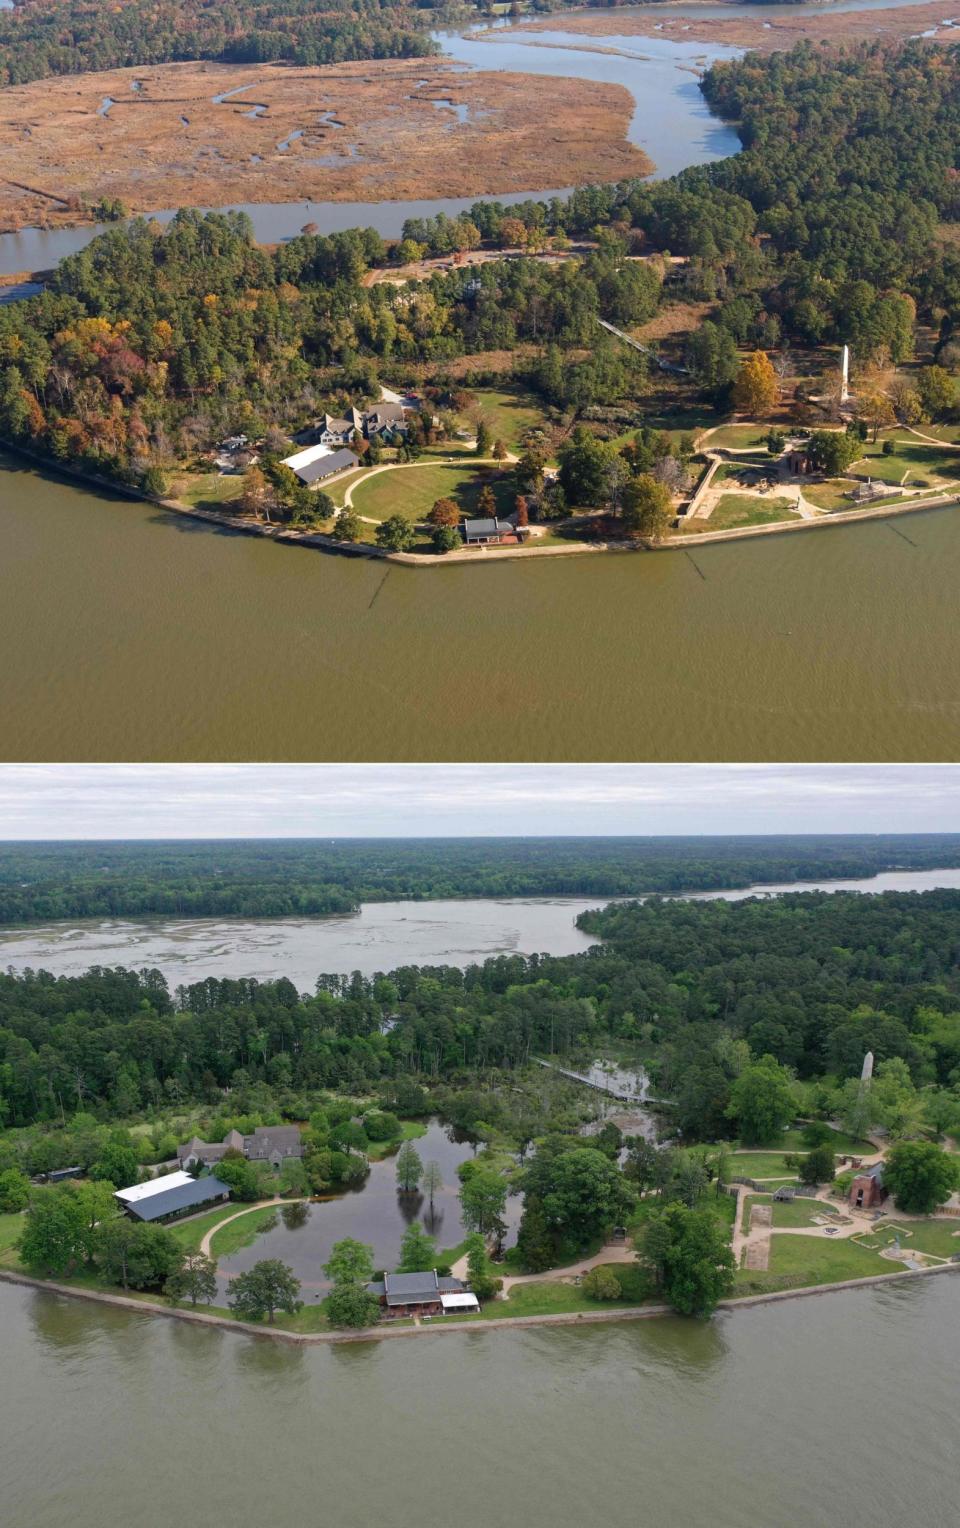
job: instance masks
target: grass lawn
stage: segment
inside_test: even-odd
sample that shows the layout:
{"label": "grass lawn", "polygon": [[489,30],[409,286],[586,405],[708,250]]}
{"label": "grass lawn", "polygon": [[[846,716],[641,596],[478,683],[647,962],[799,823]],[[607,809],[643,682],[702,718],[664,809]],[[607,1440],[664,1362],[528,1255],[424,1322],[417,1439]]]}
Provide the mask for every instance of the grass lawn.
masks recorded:
{"label": "grass lawn", "polygon": [[211,1241],[211,1253],[214,1260],[231,1255],[241,1248],[252,1244],[263,1225],[273,1217],[279,1217],[279,1205],[268,1205],[251,1210],[226,1225],[214,1235]]}
{"label": "grass lawn", "polygon": [[427,1133],[427,1126],[419,1121],[402,1121],[402,1131],[400,1136],[397,1140],[390,1142],[370,1142],[366,1149],[367,1156],[372,1160],[378,1160],[398,1150],[403,1141],[420,1138]]}
{"label": "grass lawn", "polygon": [[219,1223],[236,1212],[238,1206],[234,1204],[226,1204],[204,1214],[179,1223],[174,1223],[169,1226],[170,1230],[187,1252],[198,1252],[202,1238]]}
{"label": "grass lawn", "polygon": [[639,1266],[632,1264],[605,1264],[621,1283],[621,1298],[610,1301],[599,1301],[588,1298],[581,1288],[571,1283],[544,1280],[516,1286],[511,1290],[507,1299],[488,1302],[481,1314],[486,1319],[505,1317],[601,1310],[641,1304],[651,1298],[646,1278]]}
{"label": "grass lawn", "polygon": [[922,424],[917,427],[922,434],[936,437],[940,440],[951,443],[960,443],[960,424]]}
{"label": "grass lawn", "polygon": [[774,1229],[801,1228],[815,1225],[815,1216],[824,1214],[831,1215],[840,1214],[837,1206],[807,1198],[798,1198],[789,1203],[773,1203],[772,1195],[766,1194],[746,1195],[744,1201],[743,1230],[747,1230],[751,1207],[755,1204],[773,1204],[773,1217],[772,1222]]}
{"label": "grass lawn", "polygon": [[877,1254],[848,1240],[833,1241],[823,1237],[807,1237],[796,1235],[772,1236],[771,1243],[770,1268],[765,1271],[741,1269],[737,1270],[734,1295],[746,1295],[848,1280],[894,1271],[892,1265]]}
{"label": "grass lawn", "polygon": [[789,1177],[791,1169],[785,1164],[783,1152],[737,1151],[729,1155],[728,1175],[763,1179],[778,1177]]}
{"label": "grass lawn", "polygon": [[[859,1155],[875,1154],[875,1148],[868,1140],[854,1137],[842,1131],[833,1130],[829,1141],[836,1153],[851,1153]],[[802,1137],[803,1125],[783,1131],[779,1144],[784,1151],[795,1152],[805,1152],[809,1149],[805,1144]],[[741,1148],[742,1142],[736,1141],[730,1148],[735,1151]],[[752,1148],[742,1146],[746,1151]]]}
{"label": "grass lawn", "polygon": [[244,479],[239,475],[222,476],[216,473],[184,474],[175,478],[171,487],[171,496],[191,507],[218,509],[227,505],[242,493]]}
{"label": "grass lawn", "polygon": [[338,508],[343,506],[345,494],[350,485],[360,480],[370,468],[362,467],[343,475],[331,483],[324,490]]}
{"label": "grass lawn", "polygon": [[853,469],[860,475],[873,477],[890,484],[901,484],[906,477],[906,484],[913,487],[936,486],[936,480],[944,478],[953,481],[960,479],[960,452],[940,450],[934,446],[897,438],[894,454],[884,456],[881,442],[867,446],[863,457],[853,464]]}
{"label": "grass lawn", "polygon": [[858,1240],[859,1245],[874,1249],[893,1245],[898,1234],[900,1238],[901,1247],[906,1250],[913,1249],[940,1257],[947,1258],[960,1255],[960,1222],[953,1218],[939,1220],[899,1221],[894,1219],[877,1223],[876,1228]]}
{"label": "grass lawn", "polygon": [[734,527],[774,523],[793,520],[797,518],[790,501],[781,497],[758,498],[731,493],[722,495],[706,521],[696,521],[695,528],[699,530],[720,530]]}
{"label": "grass lawn", "polygon": [[380,473],[370,477],[354,490],[353,509],[363,518],[382,521],[397,513],[414,522],[423,521],[438,498],[452,497],[469,516],[476,513],[478,496],[485,482],[489,481],[496,495],[498,512],[502,514],[512,508],[516,495],[511,481],[506,476],[498,482],[495,476],[471,466],[418,464]]}
{"label": "grass lawn", "polygon": [[765,438],[771,427],[739,424],[722,425],[710,434],[705,444],[706,448],[717,447],[724,447],[737,450],[763,448],[766,454]]}
{"label": "grass lawn", "polygon": [[[475,393],[476,403],[495,440],[500,438],[511,452],[519,453],[521,436],[531,428],[545,425],[542,409],[532,397],[519,393],[494,389],[477,389]],[[465,425],[474,423],[467,414],[462,421]]]}
{"label": "grass lawn", "polygon": [[17,1266],[19,1262],[14,1246],[21,1234],[24,1224],[24,1214],[0,1214],[0,1264],[7,1266]]}

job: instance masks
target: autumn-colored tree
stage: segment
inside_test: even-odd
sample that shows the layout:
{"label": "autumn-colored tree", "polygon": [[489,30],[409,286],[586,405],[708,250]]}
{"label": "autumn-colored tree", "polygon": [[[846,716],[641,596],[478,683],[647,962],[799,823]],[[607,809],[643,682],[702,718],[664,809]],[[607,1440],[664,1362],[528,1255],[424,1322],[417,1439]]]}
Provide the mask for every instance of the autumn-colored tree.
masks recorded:
{"label": "autumn-colored tree", "polygon": [[241,501],[243,509],[259,518],[264,512],[269,518],[268,499],[268,486],[264,474],[258,466],[252,465],[244,474]]}
{"label": "autumn-colored tree", "polygon": [[872,432],[872,439],[876,441],[879,430],[894,423],[895,417],[893,405],[885,393],[878,391],[862,391],[858,397],[856,415]]}
{"label": "autumn-colored tree", "polygon": [[733,393],[734,408],[739,412],[758,418],[769,412],[779,394],[776,373],[765,351],[755,351],[746,357],[740,367],[734,382]]}
{"label": "autumn-colored tree", "polygon": [[447,497],[442,497],[435,502],[427,517],[430,524],[436,527],[443,526],[451,526],[455,527],[460,523],[461,511],[455,501]]}
{"label": "autumn-colored tree", "polygon": [[484,484],[478,496],[477,507],[480,516],[492,518],[496,516],[496,499],[492,487],[488,484]]}
{"label": "autumn-colored tree", "polygon": [[669,489],[650,474],[642,474],[631,479],[623,491],[622,506],[622,519],[628,533],[654,541],[661,540],[669,527],[673,512]]}
{"label": "autumn-colored tree", "polygon": [[506,459],[508,452],[505,444],[501,438],[495,440],[492,450],[493,458],[498,461],[502,461]]}
{"label": "autumn-colored tree", "polygon": [[515,501],[516,521],[518,527],[528,526],[529,522],[529,508],[527,498],[522,494],[517,496]]}

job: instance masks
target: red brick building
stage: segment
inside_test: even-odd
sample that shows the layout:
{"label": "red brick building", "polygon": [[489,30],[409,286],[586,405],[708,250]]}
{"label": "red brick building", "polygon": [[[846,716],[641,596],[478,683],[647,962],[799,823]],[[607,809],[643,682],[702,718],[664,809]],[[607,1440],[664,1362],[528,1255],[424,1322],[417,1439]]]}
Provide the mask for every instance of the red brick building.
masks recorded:
{"label": "red brick building", "polygon": [[852,1208],[869,1209],[883,1202],[888,1195],[883,1183],[883,1163],[878,1163],[859,1173],[852,1181],[849,1192],[848,1201]]}

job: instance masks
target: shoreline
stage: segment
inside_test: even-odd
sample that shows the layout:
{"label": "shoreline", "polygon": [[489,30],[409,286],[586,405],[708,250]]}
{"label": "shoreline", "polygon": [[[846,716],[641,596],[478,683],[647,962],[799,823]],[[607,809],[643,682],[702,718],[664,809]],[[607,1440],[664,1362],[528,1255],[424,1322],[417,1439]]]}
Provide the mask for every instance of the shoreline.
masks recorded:
{"label": "shoreline", "polygon": [[357,556],[408,567],[429,568],[476,566],[495,561],[608,554],[684,551],[690,547],[800,532],[886,519],[927,510],[952,507],[960,503],[960,493],[945,493],[879,507],[842,511],[816,518],[693,533],[658,543],[571,542],[568,546],[487,547],[438,555],[389,551],[369,543],[340,541],[326,533],[253,521],[221,511],[188,506],[177,501],[152,496],[132,486],[119,484],[87,471],[43,456],[18,443],[0,442],[0,449],[23,457],[54,476],[58,474],[109,492],[115,496],[153,504],[164,511],[220,526],[239,534],[254,535],[283,545],[300,546],[334,555]]}
{"label": "shoreline", "polygon": [[[678,1314],[667,1305],[635,1306],[621,1309],[491,1318],[486,1320],[430,1323],[401,1328],[385,1326],[334,1332],[301,1333],[244,1322],[198,1310],[181,1309],[154,1301],[141,1301],[123,1295],[71,1286],[33,1277],[14,1270],[0,1269],[0,1281],[59,1295],[105,1304],[129,1311],[180,1319],[196,1324],[299,1345],[336,1344],[417,1337],[426,1334],[553,1326],[562,1326],[634,1321]],[[788,1300],[863,1288],[960,1271],[960,1262],[924,1268],[898,1270],[888,1274],[871,1275],[858,1279],[725,1299],[718,1302],[717,1310],[724,1312]]]}

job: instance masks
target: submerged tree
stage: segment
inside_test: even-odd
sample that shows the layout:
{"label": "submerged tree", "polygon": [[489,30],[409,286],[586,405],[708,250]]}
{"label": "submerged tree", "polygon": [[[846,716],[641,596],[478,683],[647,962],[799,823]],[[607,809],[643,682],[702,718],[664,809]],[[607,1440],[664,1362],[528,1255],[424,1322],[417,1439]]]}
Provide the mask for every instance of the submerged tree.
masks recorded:
{"label": "submerged tree", "polygon": [[412,1142],[408,1141],[402,1145],[398,1154],[396,1165],[398,1186],[402,1192],[412,1192],[417,1189],[424,1171],[422,1160]]}

